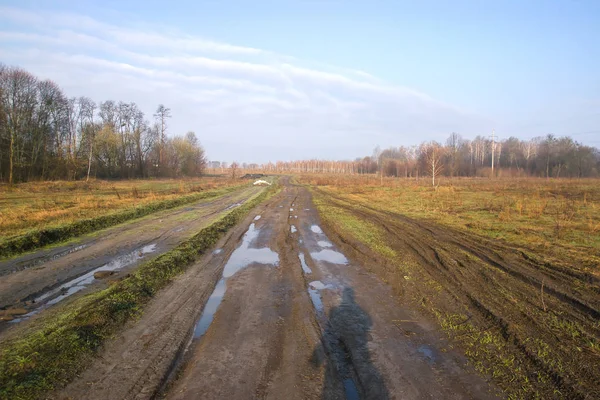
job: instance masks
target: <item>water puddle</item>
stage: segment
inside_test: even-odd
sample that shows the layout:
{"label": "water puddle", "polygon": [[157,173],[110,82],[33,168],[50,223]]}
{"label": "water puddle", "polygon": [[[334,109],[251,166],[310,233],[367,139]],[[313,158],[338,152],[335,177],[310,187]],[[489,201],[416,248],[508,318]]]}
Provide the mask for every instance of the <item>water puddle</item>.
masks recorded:
{"label": "water puddle", "polygon": [[304,254],[301,251],[299,254],[299,258],[301,262],[302,269],[305,274],[311,274],[312,272],[312,271],[308,265],[307,265]]}
{"label": "water puddle", "polygon": [[268,247],[262,248],[250,248],[250,245],[257,239],[260,230],[256,228],[253,222],[244,235],[240,246],[233,251],[224,268],[222,276],[208,300],[195,327],[194,334],[195,339],[202,337],[205,334],[213,320],[217,310],[222,301],[227,288],[226,283],[227,279],[231,277],[244,268],[252,264],[272,265],[276,267],[279,263],[279,255]]}
{"label": "water puddle", "polygon": [[181,232],[185,229],[182,227],[175,229],[174,232],[177,233]]}
{"label": "water puddle", "polygon": [[436,361],[435,360],[434,350],[429,346],[427,345],[422,345],[418,347],[418,352],[422,354],[426,359],[429,364],[431,364]]}
{"label": "water puddle", "polygon": [[261,215],[257,215],[254,219],[254,221],[257,221],[261,219]]}
{"label": "water puddle", "polygon": [[303,209],[306,211],[310,211],[310,209],[308,208]]}
{"label": "water puddle", "polygon": [[310,253],[313,260],[318,261],[323,261],[328,262],[334,264],[340,264],[344,265],[348,264],[348,260],[342,253],[329,249],[325,249],[317,252],[312,252]]}
{"label": "water puddle", "polygon": [[198,338],[204,335],[208,329],[214,318],[214,314],[215,314],[222,300],[226,290],[225,278],[221,278],[217,284],[213,292],[209,298],[206,304],[201,317],[196,326],[194,332],[194,338]]}
{"label": "water puddle", "polygon": [[324,311],[324,307],[321,298],[319,291],[315,289],[309,288],[308,291],[310,297],[312,302],[315,309],[319,315],[322,315]]}
{"label": "water puddle", "polygon": [[318,315],[322,316],[324,312],[324,308],[321,297],[320,290],[331,289],[335,287],[329,284],[325,285],[320,281],[313,281],[309,283],[308,292],[314,307]]}
{"label": "water puddle", "polygon": [[29,262],[25,262],[8,271],[0,272],[0,276],[6,275],[29,269],[44,263],[53,261],[65,256],[76,252],[86,248],[90,245],[88,244],[82,244],[54,255],[48,258],[43,258]]}
{"label": "water puddle", "polygon": [[214,255],[218,255],[218,254],[222,253],[223,249],[221,248],[217,248],[219,249],[215,249],[213,252]]}
{"label": "water puddle", "polygon": [[10,322],[16,323],[28,318],[51,306],[56,304],[78,292],[86,288],[96,280],[94,274],[101,271],[115,272],[135,263],[143,258],[147,255],[156,251],[156,244],[150,244],[137,249],[127,254],[117,257],[108,263],[100,267],[94,269],[85,274],[71,280],[54,289],[47,292],[34,299],[34,304],[44,303],[40,307],[21,317]]}
{"label": "water puddle", "polygon": [[332,247],[332,243],[331,243],[327,241],[318,241],[317,243],[319,247],[327,248]]}
{"label": "water puddle", "polygon": [[289,211],[292,212],[295,210],[292,208],[290,208]]}
{"label": "water puddle", "polygon": [[293,233],[297,232],[297,228],[293,225],[291,225],[290,228],[291,233]]}
{"label": "water puddle", "polygon": [[359,400],[359,396],[358,391],[355,384],[353,380],[349,378],[343,380],[343,384],[345,393],[346,400]]}
{"label": "water puddle", "polygon": [[240,201],[239,203],[235,203],[229,206],[225,209],[226,211],[241,206],[242,204]]}
{"label": "water puddle", "polygon": [[323,232],[319,226],[317,225],[312,225],[311,228],[310,228],[313,233],[322,234],[323,234]]}

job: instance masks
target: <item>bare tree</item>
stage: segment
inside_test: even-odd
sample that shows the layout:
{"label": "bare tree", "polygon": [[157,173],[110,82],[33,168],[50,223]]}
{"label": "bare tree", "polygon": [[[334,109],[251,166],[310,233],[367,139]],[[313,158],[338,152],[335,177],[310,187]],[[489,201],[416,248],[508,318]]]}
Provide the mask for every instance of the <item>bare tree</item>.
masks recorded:
{"label": "bare tree", "polygon": [[238,175],[239,165],[237,162],[233,162],[230,167],[230,175],[232,179],[235,179]]}
{"label": "bare tree", "polygon": [[442,160],[444,152],[443,147],[439,143],[435,142],[431,142],[424,147],[425,153],[424,153],[427,169],[430,174],[432,178],[432,186],[435,187],[435,179],[442,173],[443,169],[443,165]]}
{"label": "bare tree", "polygon": [[159,123],[160,127],[159,149],[158,170],[160,175],[160,169],[163,162],[163,155],[166,133],[167,128],[167,124],[166,120],[171,117],[170,109],[161,104],[160,103],[154,115],[155,119]]}

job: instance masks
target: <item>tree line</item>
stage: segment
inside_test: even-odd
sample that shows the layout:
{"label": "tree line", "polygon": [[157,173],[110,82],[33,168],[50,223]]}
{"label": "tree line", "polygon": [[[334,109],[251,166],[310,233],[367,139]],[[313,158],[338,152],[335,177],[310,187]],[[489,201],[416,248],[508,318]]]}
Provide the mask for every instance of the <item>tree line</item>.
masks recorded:
{"label": "tree line", "polygon": [[108,178],[133,178],[194,176],[202,174],[206,165],[205,152],[194,132],[172,137],[167,136],[168,121],[171,117],[170,109],[161,104],[153,115],[153,122],[149,121],[136,103],[117,102],[110,100],[96,103],[87,97],[68,97],[57,84],[50,80],[41,80],[23,69],[0,64],[0,181],[12,183],[34,180]]}
{"label": "tree line", "polygon": [[498,141],[480,135],[470,140],[452,132],[444,144],[435,141],[425,142],[419,145],[392,147],[383,150],[377,147],[371,155],[349,161],[307,160],[261,164],[261,170],[277,172],[303,172],[355,174],[377,174],[383,177],[404,177],[409,178],[430,177],[435,186],[435,179],[440,176],[456,177],[495,176],[522,176],[554,178],[567,177],[571,178],[596,177],[600,176],[600,153],[597,148],[584,145],[567,136],[559,137],[552,135],[525,140],[514,137]]}

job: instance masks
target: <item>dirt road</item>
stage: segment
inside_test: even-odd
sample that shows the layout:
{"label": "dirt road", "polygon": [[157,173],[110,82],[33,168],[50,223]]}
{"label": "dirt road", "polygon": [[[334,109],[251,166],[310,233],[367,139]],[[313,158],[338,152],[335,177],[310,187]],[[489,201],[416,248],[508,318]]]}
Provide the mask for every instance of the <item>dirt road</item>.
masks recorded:
{"label": "dirt road", "polygon": [[[109,279],[116,279],[130,272],[140,261],[166,252],[210,223],[226,210],[241,204],[260,190],[254,187],[247,187],[217,198],[207,199],[177,209],[160,212],[133,222],[126,223],[79,238],[66,245],[43,250],[0,262],[0,308],[23,308],[29,312],[25,319],[77,293],[96,289],[104,286]],[[0,322],[0,332],[24,318],[21,316],[15,320]],[[103,274],[107,279],[94,279],[95,272],[97,278]]]}
{"label": "dirt road", "polygon": [[424,317],[400,304],[387,285],[368,272],[369,266],[348,259],[322,230],[308,191],[283,180],[284,191],[258,207],[249,217],[223,238],[214,252],[206,255],[150,303],[140,320],[130,323],[121,335],[108,343],[88,369],[63,390],[53,394],[52,398],[123,399],[145,399],[159,397],[174,399],[246,399],[250,398],[299,399],[430,399],[495,398],[492,387],[465,365],[464,358],[452,351]]}

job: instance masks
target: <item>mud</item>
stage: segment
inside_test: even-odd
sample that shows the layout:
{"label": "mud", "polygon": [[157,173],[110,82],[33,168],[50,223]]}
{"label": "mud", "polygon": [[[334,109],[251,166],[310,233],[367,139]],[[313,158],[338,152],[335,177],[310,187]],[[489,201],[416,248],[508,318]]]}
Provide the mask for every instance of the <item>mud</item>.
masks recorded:
{"label": "mud", "polygon": [[[351,399],[494,398],[493,387],[466,366],[462,356],[449,348],[446,342],[425,317],[401,304],[390,288],[361,264],[347,257],[321,229],[314,231],[321,224],[307,189],[289,184],[284,178],[284,191],[259,208],[218,243],[219,253],[210,252],[154,298],[138,321],[130,323],[121,335],[108,343],[88,369],[63,390],[52,394],[50,398],[123,399],[167,398],[172,399]],[[409,336],[392,321],[408,321],[413,335]],[[291,233],[289,208],[294,208],[296,232]],[[314,256],[325,250],[338,254],[334,258]]]}
{"label": "mud", "polygon": [[25,307],[29,313],[21,318],[12,320],[10,324],[0,322],[0,334],[20,322],[71,296],[104,287],[107,283],[94,278],[94,273],[103,270],[115,271],[114,280],[130,272],[142,261],[166,252],[208,224],[231,206],[244,201],[261,189],[250,187],[226,195],[216,199],[203,200],[193,205],[157,213],[138,220],[113,227],[79,238],[66,245],[47,249],[6,260],[0,261],[0,308]]}

